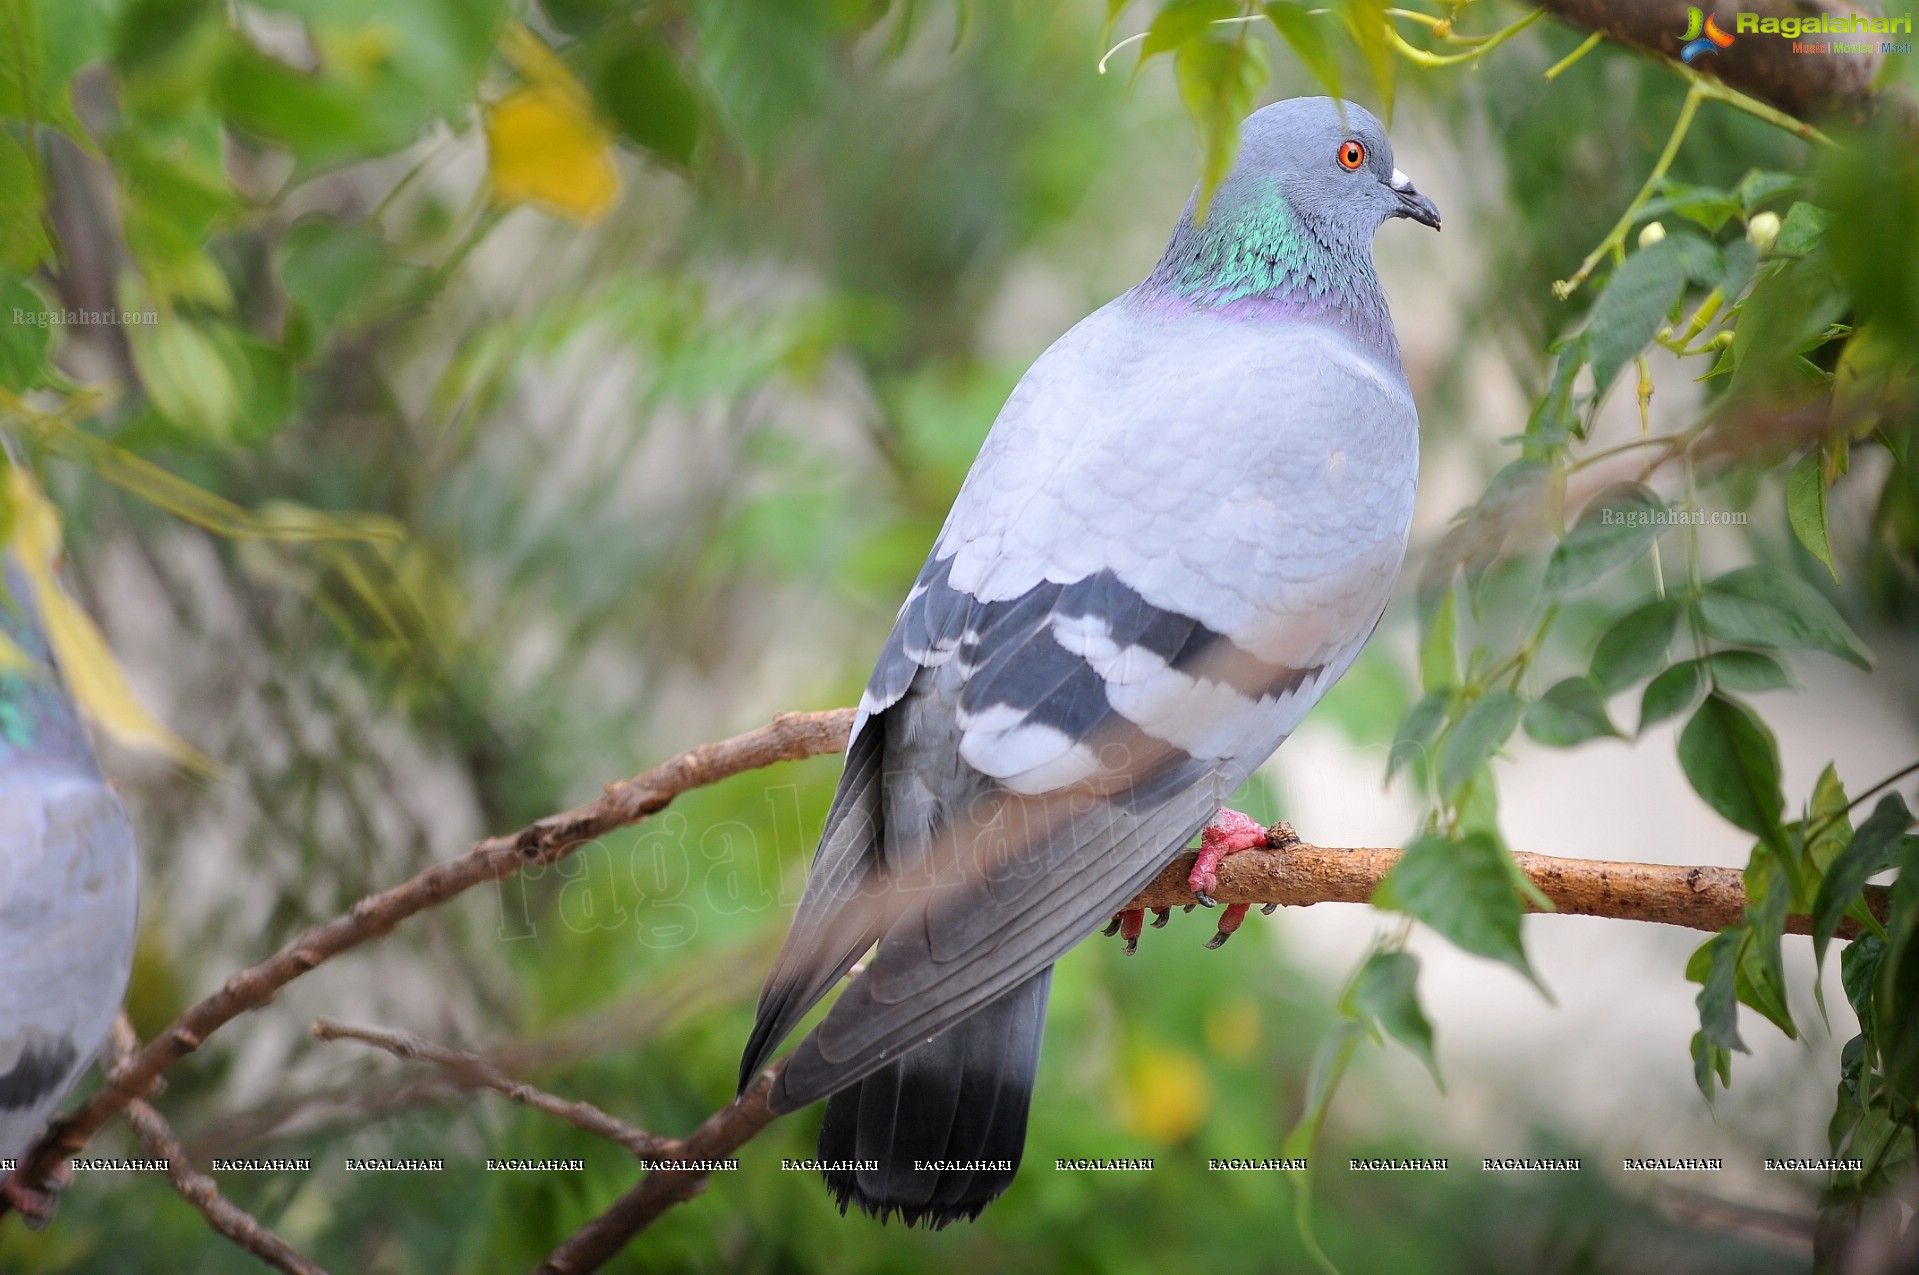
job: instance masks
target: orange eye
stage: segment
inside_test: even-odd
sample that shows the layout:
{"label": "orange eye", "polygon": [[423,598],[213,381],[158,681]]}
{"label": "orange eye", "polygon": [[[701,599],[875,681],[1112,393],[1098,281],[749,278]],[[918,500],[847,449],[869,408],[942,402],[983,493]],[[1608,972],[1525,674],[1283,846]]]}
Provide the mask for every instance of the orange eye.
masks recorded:
{"label": "orange eye", "polygon": [[1349,171],[1357,170],[1365,161],[1366,153],[1364,146],[1356,140],[1348,140],[1342,144],[1337,153],[1337,160],[1342,167]]}

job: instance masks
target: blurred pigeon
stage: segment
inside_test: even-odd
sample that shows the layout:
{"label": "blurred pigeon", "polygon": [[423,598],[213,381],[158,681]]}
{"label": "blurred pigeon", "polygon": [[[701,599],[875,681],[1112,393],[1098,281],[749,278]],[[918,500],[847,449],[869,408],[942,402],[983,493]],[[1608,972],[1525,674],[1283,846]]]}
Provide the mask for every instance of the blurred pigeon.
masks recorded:
{"label": "blurred pigeon", "polygon": [[[0,1169],[27,1152],[61,1099],[106,1040],[128,982],[135,942],[136,868],[132,831],[120,801],[108,786],[54,664],[25,573],[9,558],[5,571],[7,597],[0,601],[0,628],[32,665],[0,671]],[[28,1217],[43,1216],[50,1202],[0,1171],[8,1203]]]}
{"label": "blurred pigeon", "polygon": [[[1396,168],[1381,124],[1358,105],[1314,97],[1271,104],[1245,121],[1237,162],[1201,216],[1196,193],[1150,277],[1064,334],[1028,371],[999,415],[905,604],[864,694],[810,881],[763,992],[739,1077],[743,1092],[785,1036],[870,948],[873,956],[779,1073],[770,1105],[787,1112],[830,1096],[818,1144],[824,1174],[841,1207],[938,1227],[976,1214],[1010,1185],[1023,1145],[1053,962],[1117,911],[1203,830],[1195,897],[1209,905],[1219,857],[1267,841],[1254,821],[1220,807],[1356,658],[1387,605],[1407,544],[1417,469],[1417,416],[1371,255],[1372,235],[1387,218],[1408,217],[1438,229],[1439,212]],[[1130,952],[1143,918],[1118,915]],[[1228,909],[1215,945],[1239,923],[1244,906]]]}

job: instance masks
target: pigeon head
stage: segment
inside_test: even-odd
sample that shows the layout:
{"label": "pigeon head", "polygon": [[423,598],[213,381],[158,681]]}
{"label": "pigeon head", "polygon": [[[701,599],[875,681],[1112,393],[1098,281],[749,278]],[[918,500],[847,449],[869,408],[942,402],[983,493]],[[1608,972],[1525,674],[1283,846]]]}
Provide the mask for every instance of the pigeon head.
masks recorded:
{"label": "pigeon head", "polygon": [[1225,305],[1248,298],[1294,302],[1297,308],[1384,310],[1370,254],[1373,234],[1384,221],[1404,216],[1438,230],[1440,212],[1394,165],[1391,145],[1380,122],[1360,105],[1324,97],[1283,100],[1256,111],[1243,122],[1237,159],[1202,215],[1196,190],[1150,283],[1202,304]]}
{"label": "pigeon head", "polygon": [[1438,230],[1441,216],[1432,202],[1415,190],[1409,178],[1395,168],[1391,145],[1379,120],[1359,105],[1316,96],[1278,102],[1256,111],[1243,123],[1239,160],[1221,187],[1220,210],[1224,217],[1260,217],[1275,193],[1283,197],[1292,212],[1321,238],[1369,246],[1374,231],[1386,220],[1405,216]]}

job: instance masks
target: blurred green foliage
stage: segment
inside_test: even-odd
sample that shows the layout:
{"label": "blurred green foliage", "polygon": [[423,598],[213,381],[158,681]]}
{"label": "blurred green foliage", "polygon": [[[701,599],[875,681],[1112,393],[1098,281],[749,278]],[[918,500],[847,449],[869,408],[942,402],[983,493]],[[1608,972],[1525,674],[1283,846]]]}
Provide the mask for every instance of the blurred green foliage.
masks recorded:
{"label": "blurred green foliage", "polygon": [[[172,641],[211,646],[233,669],[168,716],[226,770],[213,790],[150,775],[134,784],[149,886],[131,1012],[149,1034],[233,966],[433,857],[436,819],[406,804],[414,787],[468,796],[479,828],[508,829],[765,708],[846,703],[1003,397],[1046,334],[1019,330],[1008,288],[1040,276],[1069,320],[1145,270],[1129,243],[1156,122],[1139,107],[1163,56],[1201,144],[1166,192],[1225,172],[1241,115],[1269,91],[1333,87],[1457,138],[1465,197],[1506,231],[1470,262],[1477,293],[1421,407],[1431,445],[1497,461],[1498,474],[1422,564],[1417,682],[1375,649],[1322,709],[1417,787],[1430,812],[1388,900],[1470,950],[1528,970],[1493,765],[1514,732],[1563,748],[1681,718],[1677,761],[1709,807],[1755,837],[1747,920],[1699,949],[1695,1075],[1709,1096],[1729,1078],[1742,1003],[1790,1033],[1779,937],[1788,910],[1873,930],[1840,958],[1858,1033],[1840,1077],[1832,1146],[1873,1166],[1830,1184],[1842,1220],[1910,1162],[1919,1081],[1912,873],[1901,871],[1889,923],[1863,912],[1860,888],[1915,853],[1906,807],[1888,796],[1854,831],[1847,807],[1875,775],[1784,793],[1774,736],[1747,697],[1788,685],[1787,651],[1868,659],[1856,630],[1888,632],[1919,611],[1912,354],[1919,325],[1919,155],[1895,116],[1819,150],[1621,49],[1599,50],[1544,80],[1579,41],[1548,22],[1513,32],[1463,4],[1416,23],[1419,48],[1450,49],[1468,25],[1486,61],[1461,70],[1410,59],[1382,3],[938,4],[921,0],[0,0],[0,313],[77,317],[0,323],[0,410],[21,465],[61,500],[76,576],[110,618],[131,559],[170,604]],[[780,1122],[620,1260],[623,1270],[1313,1269],[1312,1241],[1349,1271],[1759,1271],[1794,1267],[1775,1251],[1684,1227],[1593,1180],[1315,1176],[1309,1233],[1279,1176],[1184,1171],[1209,1156],[1452,1152],[1435,1134],[1322,1128],[1361,1039],[1397,1040],[1439,1074],[1412,958],[1388,940],[1333,1004],[1271,952],[1155,942],[1139,963],[1093,944],[1061,966],[1024,1175],[978,1225],[933,1236],[838,1219],[815,1181],[777,1162],[810,1154],[817,1112]],[[356,966],[373,1013],[409,1013],[506,1050],[530,1078],[663,1131],[686,1131],[727,1098],[752,1000],[837,774],[822,760],[735,779],[549,870],[421,920]],[[515,1107],[407,1084],[294,1034],[264,1055],[286,1083],[259,1089],[263,1054],[216,1046],[173,1072],[164,1105],[199,1154],[311,1155],[314,1175],[222,1175],[235,1200],[332,1270],[523,1270],[632,1183],[622,1153]],[[157,1179],[84,1180],[47,1233],[0,1227],[0,1266],[21,1271],[252,1270]],[[1590,441],[1601,398],[1649,392],[1647,349],[1682,352],[1708,392],[1683,435],[1606,450]],[[1709,575],[1696,538],[1657,519],[1705,490],[1778,503],[1791,536],[1751,529],[1756,565]],[[1463,412],[1475,350],[1502,350],[1538,394],[1499,452]],[[187,930],[204,854],[253,884]],[[345,1175],[345,1154],[446,1156],[443,1177]],[[1154,1155],[1153,1175],[1049,1173],[1053,1156]],[[483,1174],[482,1156],[583,1157],[582,1175]],[[1105,44],[1140,31],[1135,90],[1093,68]],[[1873,502],[1864,541],[1832,536],[1827,501]],[[1601,491],[1587,481],[1602,449],[1646,462]],[[1550,287],[1608,242],[1568,304]],[[130,662],[160,636],[108,626]],[[1687,110],[1664,180],[1635,199]],[[214,805],[232,844],[202,844]],[[1536,1154],[1579,1154],[1542,1129]],[[1270,817],[1283,793],[1244,796]]]}

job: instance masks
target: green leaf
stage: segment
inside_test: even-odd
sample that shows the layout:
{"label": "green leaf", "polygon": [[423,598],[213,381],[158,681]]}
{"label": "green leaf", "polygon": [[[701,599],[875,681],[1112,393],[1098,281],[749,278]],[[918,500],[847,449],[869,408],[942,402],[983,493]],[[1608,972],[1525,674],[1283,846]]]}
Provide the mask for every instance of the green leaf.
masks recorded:
{"label": "green leaf", "polygon": [[1724,299],[1737,299],[1752,278],[1758,264],[1758,250],[1751,241],[1743,238],[1726,244],[1721,253],[1722,268],[1719,279],[1712,285],[1719,289]]}
{"label": "green leaf", "polygon": [[606,24],[630,12],[627,0],[541,0],[541,8],[557,29],[569,35],[580,37],[589,36]]}
{"label": "green leaf", "polygon": [[1701,625],[1708,634],[1726,641],[1755,647],[1821,649],[1864,669],[1871,669],[1871,656],[1857,636],[1823,596],[1797,578],[1764,564],[1738,569],[1708,582],[1697,604]]}
{"label": "green leaf", "polygon": [[1868,1041],[1872,1040],[1876,1029],[1871,997],[1878,975],[1880,963],[1886,949],[1884,940],[1867,933],[1848,945],[1841,959],[1841,981],[1849,1003],[1859,1018]]}
{"label": "green leaf", "polygon": [[1457,687],[1459,683],[1457,644],[1457,588],[1447,587],[1427,624],[1420,651],[1420,667],[1422,687],[1429,692]]}
{"label": "green leaf", "polygon": [[1619,736],[1607,714],[1605,698],[1598,686],[1586,677],[1562,679],[1527,709],[1524,720],[1525,733],[1540,743],[1558,747],[1572,746],[1598,736]]}
{"label": "green leaf", "polygon": [[136,368],[155,410],[176,426],[206,438],[226,441],[241,410],[244,390],[237,382],[234,369],[245,364],[229,332],[175,315],[164,315],[156,325],[133,325],[127,329]]}
{"label": "green leaf", "polygon": [[1262,5],[1262,10],[1283,39],[1292,49],[1314,80],[1335,98],[1341,97],[1339,63],[1316,17],[1310,15],[1306,6],[1281,0]]}
{"label": "green leaf", "polygon": [[1754,850],[1743,878],[1748,898],[1744,916],[1736,982],[1738,999],[1763,1015],[1791,1039],[1798,1036],[1787,1002],[1781,937],[1793,892],[1774,850],[1763,843]]}
{"label": "green leaf", "polygon": [[1180,45],[1174,59],[1181,96],[1200,133],[1204,152],[1199,186],[1198,215],[1203,218],[1212,195],[1231,168],[1237,146],[1239,123],[1250,112],[1257,90],[1266,80],[1265,45],[1247,38],[1243,25],[1231,37],[1194,39]]}
{"label": "green leaf", "polygon": [[367,226],[341,224],[321,218],[297,223],[283,239],[280,273],[289,301],[304,311],[317,337],[323,341],[358,297],[364,293],[378,274],[386,256],[379,233]]}
{"label": "green leaf", "polygon": [[1666,508],[1656,495],[1642,484],[1627,483],[1611,486],[1594,497],[1548,559],[1543,586],[1548,597],[1558,598],[1596,581],[1622,565],[1638,560],[1665,529],[1659,519]]}
{"label": "green leaf", "polygon": [[51,342],[53,313],[47,301],[26,282],[9,272],[0,271],[0,386],[19,394],[38,385],[47,370],[47,357]]}
{"label": "green leaf", "polygon": [[216,100],[228,126],[237,131],[287,147],[304,169],[314,170],[381,153],[405,142],[405,137],[384,137],[352,84],[340,78],[305,74],[242,42],[224,60],[214,87]]}
{"label": "green leaf", "polygon": [[1710,694],[1681,733],[1678,749],[1682,768],[1695,791],[1722,816],[1742,829],[1777,843],[1781,839],[1780,812],[1784,803],[1777,746],[1770,731],[1745,704],[1716,692]]}
{"label": "green leaf", "polygon": [[1801,184],[1803,178],[1787,173],[1754,169],[1748,171],[1735,187],[1733,192],[1743,212],[1750,213],[1761,205],[1787,190]]}
{"label": "green leaf", "polygon": [[1638,732],[1643,733],[1648,726],[1690,711],[1705,692],[1709,684],[1704,663],[1698,660],[1687,660],[1670,667],[1653,679],[1643,693]]}
{"label": "green leaf", "polygon": [[1738,1034],[1736,992],[1737,958],[1742,932],[1736,927],[1717,934],[1696,950],[1686,969],[1686,978],[1703,986],[1695,1001],[1700,1012],[1701,1029],[1708,1043],[1723,1049],[1750,1052]]}
{"label": "green leaf", "polygon": [[1791,687],[1794,683],[1786,669],[1778,660],[1761,652],[1740,650],[1725,650],[1712,653],[1706,662],[1714,685],[1722,689],[1758,692]]}
{"label": "green leaf", "polygon": [[1386,778],[1390,780],[1399,769],[1408,764],[1414,764],[1415,775],[1425,775],[1432,744],[1450,713],[1455,694],[1449,690],[1428,693],[1408,710],[1401,722],[1389,750]]}
{"label": "green leaf", "polygon": [[1679,599],[1669,596],[1651,600],[1625,615],[1608,628],[1598,642],[1591,664],[1591,679],[1607,694],[1616,693],[1653,674],[1665,666],[1668,649],[1684,611]]}
{"label": "green leaf", "polygon": [[51,245],[41,219],[42,189],[38,167],[10,131],[0,128],[0,268],[21,275],[29,274],[51,254]]}
{"label": "green leaf", "polygon": [[702,130],[701,101],[668,47],[642,35],[614,53],[604,64],[598,82],[598,95],[624,136],[672,164],[683,166],[690,164]]}
{"label": "green leaf", "polygon": [[320,62],[315,72],[285,70],[307,81],[304,87],[270,75],[272,67],[252,67],[260,86],[278,83],[281,91],[345,128],[351,147],[332,146],[293,110],[275,106],[271,100],[241,98],[226,77],[232,69],[222,65],[219,95],[224,109],[246,107],[266,113],[253,123],[295,130],[304,143],[333,153],[317,158],[302,154],[302,163],[333,162],[350,157],[384,154],[409,144],[436,119],[462,128],[472,110],[480,78],[495,50],[508,12],[503,0],[270,0],[263,6],[300,16]]}
{"label": "green leaf", "polygon": [[1809,253],[1819,245],[1830,222],[1831,215],[1826,209],[1801,201],[1792,204],[1782,221],[1779,233],[1774,242],[1773,250],[1776,254],[1797,256]]}
{"label": "green leaf", "polygon": [[1715,1095],[1714,1083],[1715,1077],[1721,1089],[1730,1085],[1731,1058],[1729,1050],[1709,1042],[1703,1032],[1695,1032],[1691,1040],[1690,1049],[1694,1064],[1695,1084],[1710,1103]]}
{"label": "green leaf", "polygon": [[1836,583],[1838,578],[1829,541],[1827,514],[1826,485],[1823,478],[1821,450],[1814,447],[1790,471],[1787,484],[1787,507],[1790,526],[1801,544],[1828,569]]}
{"label": "green leaf", "polygon": [[1823,255],[1771,265],[1761,276],[1747,299],[1742,303],[1730,348],[1735,366],[1733,390],[1768,395],[1792,391],[1809,384],[1795,358],[1825,342],[1828,329],[1845,311],[1848,301],[1846,290]]}
{"label": "green leaf", "polygon": [[1725,222],[1740,210],[1740,204],[1732,194],[1718,188],[1693,185],[1667,179],[1660,186],[1661,198],[1650,203],[1638,214],[1645,218],[1670,211],[1695,222],[1715,234]]}
{"label": "green leaf", "polygon": [[1859,827],[1845,847],[1832,862],[1820,886],[1811,914],[1816,959],[1821,965],[1828,946],[1847,910],[1859,899],[1870,877],[1895,865],[1900,838],[1912,826],[1913,818],[1900,794],[1892,793],[1882,798],[1871,814]]}
{"label": "green leaf", "polygon": [[247,336],[238,338],[239,350],[247,373],[241,380],[247,385],[247,395],[233,432],[235,442],[258,443],[272,436],[290,419],[295,406],[296,386],[292,361],[282,348]]}
{"label": "green leaf", "polygon": [[1333,7],[1343,18],[1370,72],[1382,103],[1382,116],[1390,123],[1394,103],[1397,57],[1388,38],[1389,21],[1386,0],[1344,0]]}
{"label": "green leaf", "polygon": [[1507,856],[1482,832],[1454,840],[1436,836],[1422,837],[1412,845],[1373,895],[1374,905],[1409,913],[1464,950],[1505,963],[1540,985],[1525,956],[1521,936],[1522,904],[1514,886]]}
{"label": "green leaf", "polygon": [[1539,464],[1546,455],[1561,447],[1580,430],[1580,421],[1573,404],[1573,390],[1577,375],[1584,362],[1584,345],[1578,341],[1570,341],[1557,351],[1553,371],[1547,387],[1530,414],[1524,435],[1525,455],[1521,463]]}
{"label": "green leaf", "polygon": [[[1835,764],[1828,763],[1815,783],[1802,824],[1807,862],[1822,877],[1851,839],[1853,830],[1848,816],[1850,807],[1844,787],[1837,774]],[[1811,913],[1815,901],[1795,899],[1795,910]]]}
{"label": "green leaf", "polygon": [[1377,951],[1369,958],[1356,977],[1350,997],[1354,1008],[1366,1022],[1373,1023],[1419,1058],[1442,1091],[1444,1084],[1436,1061],[1433,1030],[1419,1002],[1417,992],[1418,960],[1404,951]]}
{"label": "green leaf", "polygon": [[1206,38],[1214,24],[1237,15],[1240,7],[1234,0],[1171,0],[1154,16],[1140,50],[1141,65],[1155,56],[1178,49],[1193,41]]}
{"label": "green leaf", "polygon": [[1496,750],[1506,742],[1519,721],[1523,709],[1520,700],[1508,690],[1493,690],[1473,701],[1447,733],[1440,745],[1436,773],[1436,781],[1441,795],[1448,798],[1456,794],[1477,769],[1488,761]]}
{"label": "green leaf", "polygon": [[1650,342],[1688,281],[1680,264],[1687,237],[1673,236],[1629,256],[1613,273],[1592,308],[1584,339],[1594,373],[1596,395],[1603,396],[1624,364],[1639,354]]}

